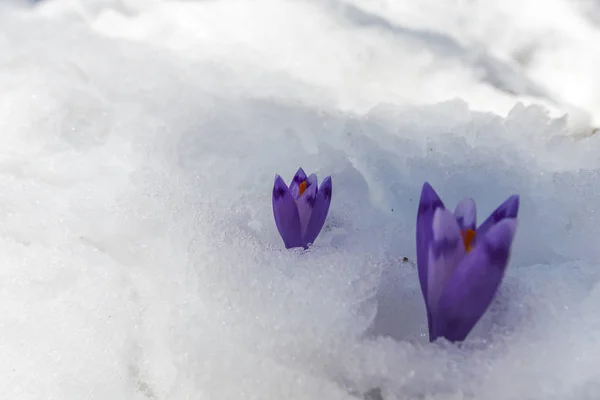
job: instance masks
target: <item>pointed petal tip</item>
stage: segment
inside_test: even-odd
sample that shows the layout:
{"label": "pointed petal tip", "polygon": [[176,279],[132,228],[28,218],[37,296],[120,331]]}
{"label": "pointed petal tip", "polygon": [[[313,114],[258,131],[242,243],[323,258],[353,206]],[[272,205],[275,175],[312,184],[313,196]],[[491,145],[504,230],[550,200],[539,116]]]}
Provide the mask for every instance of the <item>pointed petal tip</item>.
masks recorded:
{"label": "pointed petal tip", "polygon": [[425,181],[422,186],[422,190],[421,192],[422,194],[430,192],[435,192],[435,191],[429,182]]}
{"label": "pointed petal tip", "polygon": [[295,174],[293,179],[298,182],[299,182],[303,181],[307,179],[307,176],[305,172],[302,167],[300,167]]}
{"label": "pointed petal tip", "polygon": [[507,218],[514,217],[518,212],[519,205],[520,201],[520,196],[516,194],[513,194],[506,199],[503,204],[504,207],[507,211]]}
{"label": "pointed petal tip", "polygon": [[428,182],[424,182],[421,193],[421,200],[427,199],[438,198],[439,198],[436,191],[435,190]]}
{"label": "pointed petal tip", "polygon": [[286,188],[288,187],[284,180],[283,179],[279,174],[275,174],[274,182],[274,186],[285,186]]}
{"label": "pointed petal tip", "polygon": [[519,209],[520,201],[519,195],[511,195],[492,212],[485,221],[481,224],[477,230],[479,235],[484,235],[495,225],[501,221],[508,218],[517,218]]}
{"label": "pointed petal tip", "polygon": [[308,176],[307,181],[309,185],[317,185],[318,183],[318,179],[316,174],[314,173],[313,173]]}
{"label": "pointed petal tip", "polygon": [[465,207],[470,209],[476,207],[476,204],[474,199],[470,197],[465,197],[467,198],[464,198],[458,203],[457,208],[461,207]]}
{"label": "pointed petal tip", "polygon": [[511,206],[510,209],[514,212],[510,213],[509,214],[508,218],[509,217],[513,214],[515,219],[517,217],[520,205],[520,195],[516,194],[512,194],[507,200],[507,204],[508,202]]}
{"label": "pointed petal tip", "polygon": [[419,202],[418,214],[422,215],[428,212],[432,213],[438,208],[446,208],[438,195],[431,185],[427,181],[423,185],[421,194]]}
{"label": "pointed petal tip", "polygon": [[321,183],[321,184],[319,188],[319,192],[323,192],[324,195],[326,199],[330,200],[332,195],[332,183],[331,176],[327,176]]}
{"label": "pointed petal tip", "polygon": [[300,185],[308,179],[304,170],[300,167],[293,177],[290,183],[289,188],[293,196],[296,200],[300,197]]}
{"label": "pointed petal tip", "polygon": [[462,230],[470,229],[475,231],[476,227],[476,205],[475,201],[471,198],[463,198],[457,205],[455,209],[454,214],[459,225]]}
{"label": "pointed petal tip", "polygon": [[272,193],[273,200],[276,201],[281,198],[287,193],[289,192],[289,189],[287,185],[283,179],[278,175],[276,175],[274,181]]}

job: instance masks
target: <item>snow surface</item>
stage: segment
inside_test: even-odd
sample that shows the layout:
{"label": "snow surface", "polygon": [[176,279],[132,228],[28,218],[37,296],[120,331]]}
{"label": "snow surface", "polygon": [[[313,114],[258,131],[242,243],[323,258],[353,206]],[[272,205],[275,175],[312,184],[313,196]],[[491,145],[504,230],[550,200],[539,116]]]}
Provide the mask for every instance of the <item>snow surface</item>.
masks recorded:
{"label": "snow surface", "polygon": [[[600,13],[598,3],[561,0],[398,1],[394,0],[181,0],[47,0],[37,3],[13,0],[0,3],[0,257],[0,397],[13,400],[36,399],[481,399],[598,399],[600,395],[600,274],[598,270],[600,222],[600,138],[593,133],[600,116]],[[465,195],[476,198],[480,220],[512,193],[521,194],[519,227],[508,274],[493,306],[463,346],[428,342],[424,310],[415,267],[415,220],[420,187],[427,179],[451,208]],[[289,180],[298,167],[333,178],[333,200],[326,226],[311,250],[285,250],[273,222],[270,197],[275,172]]]}

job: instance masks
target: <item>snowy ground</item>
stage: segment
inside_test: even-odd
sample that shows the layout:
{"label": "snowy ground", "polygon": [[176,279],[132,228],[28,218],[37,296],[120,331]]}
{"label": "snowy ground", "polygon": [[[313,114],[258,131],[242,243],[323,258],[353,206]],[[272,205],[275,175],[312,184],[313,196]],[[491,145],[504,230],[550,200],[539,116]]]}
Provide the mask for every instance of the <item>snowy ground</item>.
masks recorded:
{"label": "snowy ground", "polygon": [[[8,399],[156,399],[359,399],[363,398],[404,399],[524,399],[565,400],[600,398],[600,257],[599,137],[593,133],[600,120],[600,6],[594,2],[558,0],[419,0],[201,0],[45,0],[36,6],[15,0],[0,3],[0,255],[0,397]],[[477,199],[480,219],[512,193],[521,194],[520,223],[509,271],[496,302],[463,346],[427,342],[425,315],[414,264],[416,204],[424,180],[429,180],[450,207],[467,194]],[[285,251],[273,221],[270,195],[275,172],[289,180],[298,167],[333,177],[333,201],[325,229],[309,252]]]}

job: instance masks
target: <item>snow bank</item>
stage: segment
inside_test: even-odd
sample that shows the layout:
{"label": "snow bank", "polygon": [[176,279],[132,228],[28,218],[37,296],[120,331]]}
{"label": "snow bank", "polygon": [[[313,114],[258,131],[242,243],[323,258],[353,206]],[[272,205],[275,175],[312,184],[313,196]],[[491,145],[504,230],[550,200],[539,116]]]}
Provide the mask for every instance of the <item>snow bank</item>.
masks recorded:
{"label": "snow bank", "polygon": [[[597,195],[599,137],[573,138],[564,119],[551,119],[542,107],[515,105],[506,116],[478,111],[460,99],[428,105],[402,104],[394,95],[376,102],[386,79],[381,78],[376,89],[365,81],[350,45],[358,36],[388,55],[406,50],[355,28],[338,31],[337,42],[317,29],[330,20],[315,11],[314,4],[260,1],[252,8],[237,2],[129,2],[119,7],[97,2],[86,5],[66,0],[0,14],[0,131],[4,142],[0,150],[0,343],[0,387],[9,399],[348,399],[379,394],[385,399],[592,399],[600,389],[600,321],[595,308],[600,300]],[[476,199],[481,219],[513,192],[521,195],[520,223],[508,275],[495,304],[463,346],[427,343],[424,311],[415,268],[414,232],[418,197],[423,180],[429,180],[449,206],[468,194]],[[333,200],[327,225],[310,251],[285,251],[273,222],[270,195],[275,172],[289,180],[298,167],[333,178]],[[304,50],[298,60],[323,60],[323,65],[292,66],[295,52],[281,57],[287,36],[302,30],[291,21],[315,30]],[[222,31],[199,23],[196,35],[190,35],[193,20],[218,16]],[[509,104],[487,84],[470,79],[473,88],[490,91],[490,102]],[[226,38],[227,29],[237,22],[228,12],[253,25]],[[394,69],[378,58],[369,73]],[[446,80],[459,66],[436,65]],[[274,51],[266,52],[263,40],[270,27]],[[402,82],[392,81],[386,90],[402,93]],[[264,21],[277,21],[260,32]],[[397,66],[407,56],[395,55]],[[244,52],[256,54],[251,63]]]}

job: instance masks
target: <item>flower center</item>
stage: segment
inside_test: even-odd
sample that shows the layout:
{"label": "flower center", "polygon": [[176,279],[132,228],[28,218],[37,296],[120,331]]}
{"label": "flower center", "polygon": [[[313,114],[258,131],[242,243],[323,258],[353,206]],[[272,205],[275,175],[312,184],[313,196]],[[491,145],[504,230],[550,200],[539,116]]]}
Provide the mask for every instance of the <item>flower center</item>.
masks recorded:
{"label": "flower center", "polygon": [[301,196],[303,194],[307,187],[307,181],[304,181],[300,183],[299,188],[299,195]]}
{"label": "flower center", "polygon": [[464,246],[467,253],[471,251],[473,246],[472,245],[473,239],[474,241],[476,234],[476,230],[466,229],[465,231],[461,231],[461,238],[462,236]]}

